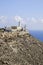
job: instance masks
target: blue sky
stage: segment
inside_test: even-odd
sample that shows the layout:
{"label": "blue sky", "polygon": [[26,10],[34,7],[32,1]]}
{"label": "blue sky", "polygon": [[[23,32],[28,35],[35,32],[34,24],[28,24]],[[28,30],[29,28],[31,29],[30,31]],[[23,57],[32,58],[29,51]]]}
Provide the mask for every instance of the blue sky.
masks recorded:
{"label": "blue sky", "polygon": [[13,25],[17,25],[19,19],[21,22],[21,24],[25,25],[26,24],[28,28],[28,29],[33,30],[43,30],[43,0],[0,0],[0,27],[9,26]]}

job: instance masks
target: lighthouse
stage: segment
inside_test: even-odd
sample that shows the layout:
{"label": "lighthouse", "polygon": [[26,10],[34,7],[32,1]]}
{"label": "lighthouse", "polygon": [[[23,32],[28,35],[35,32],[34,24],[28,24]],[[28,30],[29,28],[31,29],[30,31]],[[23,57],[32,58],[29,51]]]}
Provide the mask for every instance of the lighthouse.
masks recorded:
{"label": "lighthouse", "polygon": [[18,27],[20,27],[20,20],[18,23]]}

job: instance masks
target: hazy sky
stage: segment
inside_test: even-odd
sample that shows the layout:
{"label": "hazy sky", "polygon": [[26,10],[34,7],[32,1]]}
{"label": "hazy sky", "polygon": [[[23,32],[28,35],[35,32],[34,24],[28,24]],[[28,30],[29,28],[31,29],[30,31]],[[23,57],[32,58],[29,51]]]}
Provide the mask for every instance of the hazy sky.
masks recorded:
{"label": "hazy sky", "polygon": [[43,0],[0,0],[0,27],[6,26],[17,25],[17,24],[20,19],[21,23],[22,24],[24,24],[22,25],[26,24],[28,28],[28,29],[33,30],[43,30]]}

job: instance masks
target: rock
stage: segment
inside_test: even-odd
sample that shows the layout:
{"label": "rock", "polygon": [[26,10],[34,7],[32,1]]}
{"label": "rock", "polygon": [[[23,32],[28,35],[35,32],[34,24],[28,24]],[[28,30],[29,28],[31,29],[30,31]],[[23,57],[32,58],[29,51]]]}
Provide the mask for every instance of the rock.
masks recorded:
{"label": "rock", "polygon": [[28,32],[24,31],[20,31],[16,32],[4,32],[0,34],[1,38],[0,36],[0,65],[43,65],[43,43],[39,41],[29,34]]}

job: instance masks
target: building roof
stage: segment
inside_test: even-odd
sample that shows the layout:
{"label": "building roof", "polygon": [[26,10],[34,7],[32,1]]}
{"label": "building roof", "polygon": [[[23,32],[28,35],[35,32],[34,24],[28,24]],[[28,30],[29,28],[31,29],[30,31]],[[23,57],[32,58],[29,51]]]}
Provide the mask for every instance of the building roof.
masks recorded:
{"label": "building roof", "polygon": [[11,26],[12,29],[17,29],[17,26]]}

